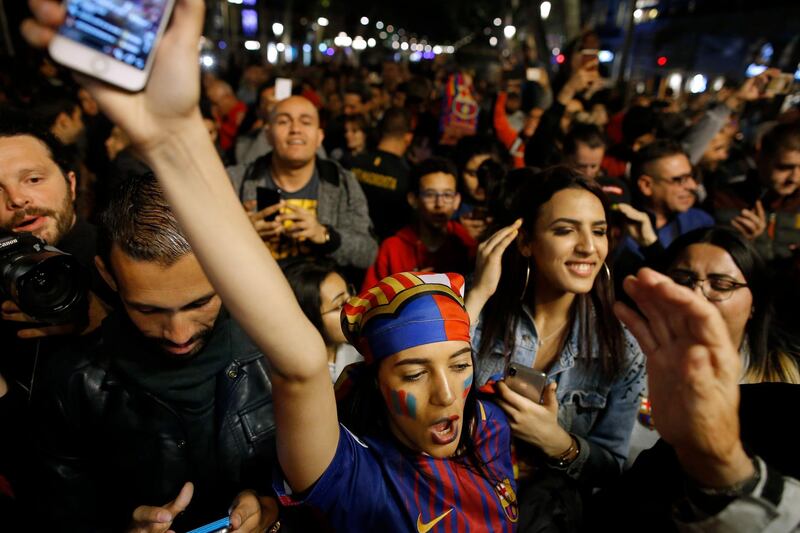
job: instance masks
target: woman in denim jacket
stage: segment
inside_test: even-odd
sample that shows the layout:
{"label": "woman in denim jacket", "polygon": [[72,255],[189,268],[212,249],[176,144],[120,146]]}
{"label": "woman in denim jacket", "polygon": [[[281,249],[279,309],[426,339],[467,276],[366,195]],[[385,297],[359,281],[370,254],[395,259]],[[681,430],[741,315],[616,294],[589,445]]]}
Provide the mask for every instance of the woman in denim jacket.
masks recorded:
{"label": "woman in denim jacket", "polygon": [[[585,487],[598,487],[619,474],[627,456],[630,436],[645,384],[644,357],[635,339],[624,329],[612,312],[613,297],[612,282],[605,261],[609,247],[607,234],[608,206],[600,187],[564,167],[557,167],[528,178],[515,194],[510,213],[519,218],[515,223],[502,229],[481,245],[474,287],[468,295],[467,305],[475,330],[471,341],[478,356],[476,378],[480,387],[490,381],[497,381],[498,402],[508,415],[516,438],[532,446],[518,446],[521,458],[562,471]],[[507,364],[511,361],[547,373],[547,383],[540,405],[508,388],[501,380]]]}

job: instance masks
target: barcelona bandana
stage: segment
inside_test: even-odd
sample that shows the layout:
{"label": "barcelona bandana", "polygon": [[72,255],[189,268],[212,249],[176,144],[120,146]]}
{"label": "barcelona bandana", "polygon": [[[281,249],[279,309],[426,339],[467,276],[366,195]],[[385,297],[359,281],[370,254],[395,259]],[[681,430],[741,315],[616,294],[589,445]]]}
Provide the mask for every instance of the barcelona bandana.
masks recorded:
{"label": "barcelona bandana", "polygon": [[393,274],[383,279],[375,286],[348,300],[342,312],[342,328],[349,342],[357,348],[368,364],[381,360],[402,350],[431,343],[455,340],[470,342],[469,319],[463,303],[464,279],[460,274],[406,273]]}

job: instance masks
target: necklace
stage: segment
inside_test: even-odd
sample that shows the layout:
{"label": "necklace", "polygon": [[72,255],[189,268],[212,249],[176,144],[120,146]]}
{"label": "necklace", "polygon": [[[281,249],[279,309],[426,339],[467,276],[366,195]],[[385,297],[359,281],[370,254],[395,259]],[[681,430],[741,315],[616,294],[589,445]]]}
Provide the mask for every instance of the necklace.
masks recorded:
{"label": "necklace", "polygon": [[540,338],[537,342],[538,346],[542,346],[546,342],[562,331],[569,321],[567,320],[560,325],[557,329],[548,335]]}

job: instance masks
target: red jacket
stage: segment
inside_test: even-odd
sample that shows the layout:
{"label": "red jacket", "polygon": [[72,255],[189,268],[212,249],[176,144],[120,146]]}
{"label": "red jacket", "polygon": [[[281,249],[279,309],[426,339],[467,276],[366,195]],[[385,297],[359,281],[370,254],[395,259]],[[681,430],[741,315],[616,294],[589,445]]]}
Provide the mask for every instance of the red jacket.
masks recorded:
{"label": "red jacket", "polygon": [[436,251],[430,252],[422,242],[415,227],[410,225],[398,231],[395,235],[384,240],[380,247],[376,260],[367,272],[362,289],[366,290],[376,285],[384,277],[400,272],[429,270],[435,272],[454,272],[464,274],[471,269],[477,246],[476,241],[470,237],[465,228],[459,222],[449,221],[447,227],[447,239]]}

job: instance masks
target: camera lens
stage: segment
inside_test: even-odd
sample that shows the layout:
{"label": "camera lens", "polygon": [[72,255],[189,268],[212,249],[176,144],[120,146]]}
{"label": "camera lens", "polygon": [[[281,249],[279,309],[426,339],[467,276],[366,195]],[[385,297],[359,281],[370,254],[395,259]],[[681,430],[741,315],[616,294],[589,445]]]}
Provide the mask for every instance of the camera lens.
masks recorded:
{"label": "camera lens", "polygon": [[518,373],[517,372],[516,368],[512,367],[510,367],[508,373],[509,375],[513,377],[514,376]]}

